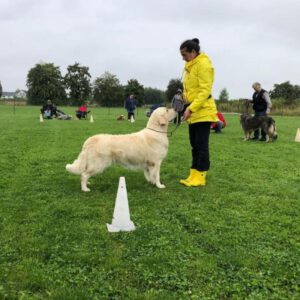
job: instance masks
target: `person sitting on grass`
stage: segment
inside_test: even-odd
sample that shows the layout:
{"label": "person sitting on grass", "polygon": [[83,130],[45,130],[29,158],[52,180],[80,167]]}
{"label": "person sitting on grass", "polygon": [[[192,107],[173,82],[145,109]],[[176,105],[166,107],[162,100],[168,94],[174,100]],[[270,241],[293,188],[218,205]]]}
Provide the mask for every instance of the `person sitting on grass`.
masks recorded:
{"label": "person sitting on grass", "polygon": [[227,124],[226,125],[226,121],[222,113],[221,112],[217,112],[217,116],[219,120],[216,122],[212,123],[211,128],[211,129],[215,130],[215,133],[221,133],[223,128],[225,128]]}
{"label": "person sitting on grass", "polygon": [[78,110],[76,112],[76,117],[79,119],[86,118],[88,113],[91,111],[87,111],[87,104],[85,103],[79,107],[78,106]]}
{"label": "person sitting on grass", "polygon": [[55,117],[57,113],[57,109],[56,107],[52,102],[50,99],[48,101],[47,99],[47,104],[46,104],[42,107],[40,111],[41,111],[42,114],[44,119],[52,119],[54,115]]}

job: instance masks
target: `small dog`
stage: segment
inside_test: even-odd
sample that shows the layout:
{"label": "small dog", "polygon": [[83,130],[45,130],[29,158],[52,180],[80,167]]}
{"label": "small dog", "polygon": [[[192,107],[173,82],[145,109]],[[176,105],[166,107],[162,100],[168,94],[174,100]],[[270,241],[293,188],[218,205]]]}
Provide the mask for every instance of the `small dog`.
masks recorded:
{"label": "small dog", "polygon": [[121,115],[117,117],[118,122],[119,121],[121,121],[125,120],[125,119],[124,115]]}
{"label": "small dog", "polygon": [[167,154],[168,148],[168,138],[167,131],[169,122],[173,120],[176,116],[175,110],[162,107],[156,109],[151,115],[145,128],[138,132],[124,135],[117,135],[101,134],[95,135],[87,139],[82,148],[82,150],[77,159],[71,164],[66,164],[66,170],[74,174],[81,175],[81,190],[87,192],[91,190],[87,187],[88,179],[92,176],[102,172],[108,167],[113,164],[118,164],[130,169],[140,169],[144,170],[144,175],[147,181],[155,185],[159,188],[166,188],[160,181],[160,167],[163,160]]}
{"label": "small dog", "polygon": [[250,136],[252,132],[260,128],[261,129],[266,132],[267,137],[266,142],[272,141],[276,140],[278,136],[276,130],[275,121],[273,118],[266,116],[254,116],[245,113],[240,115],[240,122],[244,132],[244,141],[250,140]]}

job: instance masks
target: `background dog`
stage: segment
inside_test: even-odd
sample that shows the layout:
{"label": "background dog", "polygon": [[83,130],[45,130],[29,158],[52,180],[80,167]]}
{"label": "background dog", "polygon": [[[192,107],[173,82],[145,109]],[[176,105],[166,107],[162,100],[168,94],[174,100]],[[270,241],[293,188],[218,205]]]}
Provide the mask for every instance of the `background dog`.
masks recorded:
{"label": "background dog", "polygon": [[60,120],[72,120],[72,116],[70,115],[64,114],[57,112],[57,119]]}
{"label": "background dog", "polygon": [[86,192],[91,190],[87,187],[89,178],[98,173],[102,173],[106,168],[115,163],[130,169],[143,169],[146,180],[160,188],[166,188],[160,181],[160,167],[163,160],[167,154],[168,148],[168,140],[167,131],[169,122],[173,120],[176,116],[175,110],[162,107],[156,109],[151,115],[146,128],[138,132],[125,135],[115,135],[101,134],[93,136],[87,139],[83,146],[82,150],[77,159],[71,164],[66,164],[66,170],[74,174],[81,175],[81,190]]}
{"label": "background dog", "polygon": [[125,120],[125,119],[124,115],[121,115],[117,117],[118,122],[119,121],[121,121]]}
{"label": "background dog", "polygon": [[272,141],[276,140],[278,136],[276,130],[275,121],[273,118],[266,116],[252,116],[249,114],[241,114],[240,118],[240,122],[244,132],[244,141],[250,140],[250,136],[252,132],[260,128],[261,129],[265,131],[267,136],[267,142],[271,140]]}

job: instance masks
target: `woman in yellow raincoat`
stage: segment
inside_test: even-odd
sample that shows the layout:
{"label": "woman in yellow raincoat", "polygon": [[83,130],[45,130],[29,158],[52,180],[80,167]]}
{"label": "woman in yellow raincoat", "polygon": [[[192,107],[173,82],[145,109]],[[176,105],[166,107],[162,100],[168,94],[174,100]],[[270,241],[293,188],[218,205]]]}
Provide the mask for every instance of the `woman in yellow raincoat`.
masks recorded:
{"label": "woman in yellow raincoat", "polygon": [[204,53],[200,51],[199,39],[192,39],[182,43],[180,47],[180,51],[183,58],[186,62],[184,72],[183,86],[184,88],[184,97],[189,105],[185,111],[183,117],[189,124],[189,136],[192,149],[192,163],[189,176],[185,179],[181,179],[180,182],[186,186],[204,186],[206,183],[206,174],[210,167],[209,152],[209,138],[211,123],[218,121],[217,116],[217,111],[214,99],[212,96],[212,88],[214,77],[214,70],[211,62],[208,56]]}

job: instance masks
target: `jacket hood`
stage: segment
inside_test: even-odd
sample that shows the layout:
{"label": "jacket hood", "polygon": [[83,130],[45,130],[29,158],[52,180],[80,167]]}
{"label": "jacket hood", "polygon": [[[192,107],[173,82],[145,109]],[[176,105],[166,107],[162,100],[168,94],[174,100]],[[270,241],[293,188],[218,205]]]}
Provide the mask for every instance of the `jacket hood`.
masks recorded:
{"label": "jacket hood", "polygon": [[189,72],[191,67],[200,60],[201,60],[201,59],[204,55],[205,54],[201,53],[199,55],[192,60],[187,62],[186,62],[185,66],[185,70]]}

